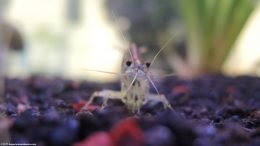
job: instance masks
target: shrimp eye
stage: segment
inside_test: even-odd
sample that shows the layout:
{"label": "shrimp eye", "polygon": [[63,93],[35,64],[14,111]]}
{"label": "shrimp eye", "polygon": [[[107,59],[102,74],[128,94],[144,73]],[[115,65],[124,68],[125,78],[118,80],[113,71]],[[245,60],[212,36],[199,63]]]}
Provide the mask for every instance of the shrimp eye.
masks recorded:
{"label": "shrimp eye", "polygon": [[126,66],[130,67],[129,66],[133,63],[130,61],[126,61]]}
{"label": "shrimp eye", "polygon": [[151,63],[150,62],[146,62],[145,64],[147,68],[149,68]]}

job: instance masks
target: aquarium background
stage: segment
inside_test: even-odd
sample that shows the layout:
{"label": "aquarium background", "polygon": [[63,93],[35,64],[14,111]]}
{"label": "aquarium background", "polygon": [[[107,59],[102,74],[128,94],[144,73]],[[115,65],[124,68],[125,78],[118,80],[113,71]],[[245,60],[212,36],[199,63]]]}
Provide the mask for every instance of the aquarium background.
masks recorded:
{"label": "aquarium background", "polygon": [[[169,0],[165,0],[163,3],[155,0],[143,0],[145,1],[131,0],[122,1],[118,0],[98,0],[94,1],[72,0],[25,0],[21,1],[17,0],[1,0],[1,24],[6,26],[1,28],[1,35],[5,37],[5,42],[13,42],[9,45],[2,47],[2,57],[5,70],[7,76],[16,77],[25,77],[34,74],[43,74],[47,76],[62,76],[67,78],[80,79],[86,79],[101,82],[114,81],[118,78],[112,75],[101,73],[85,71],[89,69],[116,72],[121,72],[121,61],[128,48],[130,43],[135,43],[142,48],[144,59],[149,61],[166,44],[166,46],[155,62],[153,69],[156,74],[161,74],[176,73],[186,78],[195,77],[201,73],[224,72],[230,75],[238,75],[242,74],[259,75],[259,57],[260,52],[258,39],[260,32],[259,28],[260,18],[260,13],[258,1],[248,1],[243,0],[237,4],[234,0],[229,2],[221,1],[196,1],[189,3],[185,1]],[[221,41],[214,44],[214,39],[225,40],[224,35],[228,36],[229,29],[238,27],[236,35],[229,45],[223,46]],[[223,29],[220,36],[214,34],[215,30],[214,24],[234,23],[227,26],[227,30]],[[202,33],[201,31],[202,27],[206,30]],[[209,49],[214,50],[211,55]],[[199,20],[200,24],[194,24]],[[3,30],[8,30],[3,34]],[[202,40],[195,40],[199,38]],[[217,62],[214,60],[221,60]]]}

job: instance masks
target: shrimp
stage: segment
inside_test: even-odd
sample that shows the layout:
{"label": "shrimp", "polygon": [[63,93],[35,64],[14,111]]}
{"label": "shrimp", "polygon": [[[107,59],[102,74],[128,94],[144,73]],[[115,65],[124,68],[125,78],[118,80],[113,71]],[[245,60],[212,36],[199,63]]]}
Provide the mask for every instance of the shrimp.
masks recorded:
{"label": "shrimp", "polygon": [[[97,97],[103,98],[103,103],[101,109],[107,106],[108,100],[113,99],[117,99],[121,100],[132,113],[140,113],[140,110],[143,105],[151,101],[156,102],[161,102],[165,108],[173,109],[172,108],[164,94],[160,94],[151,78],[150,68],[155,59],[160,52],[164,47],[156,54],[152,62],[144,62],[141,58],[139,50],[135,44],[130,45],[129,53],[131,57],[131,60],[124,60],[122,64],[122,72],[120,75],[121,87],[121,91],[108,90],[106,89],[101,91],[97,91],[93,93],[90,97],[88,101],[83,107],[82,110],[87,109],[88,106],[92,104],[93,100]],[[153,94],[149,92],[150,84],[156,90],[157,94]]]}

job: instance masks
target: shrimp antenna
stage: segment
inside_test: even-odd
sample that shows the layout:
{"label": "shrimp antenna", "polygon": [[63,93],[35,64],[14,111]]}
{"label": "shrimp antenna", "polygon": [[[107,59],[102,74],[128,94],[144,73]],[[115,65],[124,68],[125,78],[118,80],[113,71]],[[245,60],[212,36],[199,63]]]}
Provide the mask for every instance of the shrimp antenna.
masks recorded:
{"label": "shrimp antenna", "polygon": [[[125,43],[126,42],[127,42],[126,38],[120,27],[120,26],[116,18],[116,16],[113,10],[111,12],[114,20],[119,29],[118,29]],[[128,51],[131,57],[132,62],[134,59],[133,55],[129,47],[128,46]]]}
{"label": "shrimp antenna", "polygon": [[136,73],[132,81],[125,92],[127,93],[128,92],[135,81],[137,77],[137,73]]}
{"label": "shrimp antenna", "polygon": [[86,68],[82,69],[86,71],[96,72],[109,74],[116,75],[122,75],[120,73],[112,72],[99,70],[85,69]]}
{"label": "shrimp antenna", "polygon": [[162,51],[163,50],[167,47],[167,46],[172,40],[172,39],[176,37],[176,34],[173,34],[175,35],[171,35],[173,36],[169,38],[163,46],[157,53],[154,57],[151,62],[151,65],[149,66],[153,66],[152,65],[155,61],[157,57]]}
{"label": "shrimp antenna", "polygon": [[150,77],[151,76],[147,76],[148,79],[157,93],[159,96],[160,94],[157,88],[154,83]]}
{"label": "shrimp antenna", "polygon": [[161,77],[162,78],[164,78],[176,76],[178,75],[175,73],[168,73],[170,74],[166,74]]}

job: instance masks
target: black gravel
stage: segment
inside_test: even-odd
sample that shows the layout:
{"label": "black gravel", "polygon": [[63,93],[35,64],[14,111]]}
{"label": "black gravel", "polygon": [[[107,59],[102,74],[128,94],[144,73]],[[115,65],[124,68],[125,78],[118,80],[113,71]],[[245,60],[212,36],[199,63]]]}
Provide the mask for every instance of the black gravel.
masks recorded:
{"label": "black gravel", "polygon": [[[83,81],[79,82],[55,78],[53,79],[35,76],[25,79],[6,79],[5,103],[6,109],[6,113],[13,123],[10,129],[11,143],[33,143],[44,146],[62,146],[71,145],[82,142],[95,133],[102,131],[109,133],[120,120],[132,117],[137,120],[137,124],[143,135],[143,145],[148,146],[255,146],[260,146],[260,78],[255,77],[243,76],[233,78],[222,75],[211,75],[202,77],[192,81],[187,81],[176,78],[168,78],[161,82],[158,86],[160,92],[165,94],[175,111],[164,110],[161,104],[151,104],[143,106],[140,115],[133,115],[126,109],[121,101],[109,101],[109,106],[103,110],[94,110],[77,113],[79,109],[88,98],[93,91],[100,90],[104,88],[119,90],[121,85],[118,82],[114,83],[102,84],[92,83]],[[102,102],[98,98],[94,103],[98,105]],[[115,144],[112,146],[118,146],[121,144]]]}

